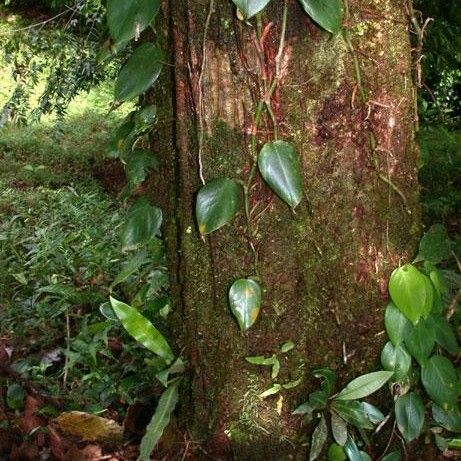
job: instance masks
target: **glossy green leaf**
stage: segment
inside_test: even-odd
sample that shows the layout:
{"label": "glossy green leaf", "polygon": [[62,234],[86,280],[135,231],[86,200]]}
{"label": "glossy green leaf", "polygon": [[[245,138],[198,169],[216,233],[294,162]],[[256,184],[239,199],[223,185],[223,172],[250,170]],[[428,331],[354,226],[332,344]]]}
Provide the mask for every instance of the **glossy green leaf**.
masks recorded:
{"label": "glossy green leaf", "polygon": [[136,309],[129,305],[110,297],[110,301],[113,309],[126,331],[138,342],[148,349],[164,359],[168,364],[173,361],[174,355],[168,343],[161,333],[156,329],[148,319],[141,314]]}
{"label": "glossy green leaf", "polygon": [[269,2],[271,0],[232,0],[240,12],[244,19],[248,19],[254,16],[263,10]]}
{"label": "glossy green leaf", "polygon": [[157,107],[154,105],[148,105],[143,107],[137,111],[133,114],[134,130],[138,136],[143,135],[147,133],[152,129],[157,118]]}
{"label": "glossy green leaf", "polygon": [[434,348],[435,342],[435,332],[430,321],[422,319],[414,326],[413,326],[410,332],[405,339],[405,344],[409,353],[417,360],[420,365],[424,365]]}
{"label": "glossy green leaf", "polygon": [[229,291],[229,301],[232,312],[236,318],[241,330],[244,331],[250,328],[254,323],[258,317],[261,305],[261,289],[258,283],[250,279],[237,279],[232,285]]}
{"label": "glossy green leaf", "polygon": [[291,144],[284,141],[273,141],[265,144],[261,150],[258,159],[258,166],[261,174],[268,185],[275,193],[293,209],[299,204],[302,198],[302,184],[299,160],[294,148]]}
{"label": "glossy green leaf", "polygon": [[241,202],[242,187],[234,181],[228,178],[219,178],[210,181],[201,188],[198,193],[196,203],[196,216],[200,234],[205,235],[214,231],[229,223],[234,217],[239,210]]}
{"label": "glossy green leaf", "polygon": [[377,424],[383,421],[385,418],[384,414],[376,407],[373,405],[367,402],[361,402],[362,407],[363,411],[367,414],[367,417],[370,422],[374,424]]}
{"label": "glossy green leaf", "polygon": [[365,409],[360,401],[354,400],[336,400],[336,399],[332,401],[331,408],[333,412],[334,412],[346,422],[360,428],[367,429],[373,429],[374,425],[375,424],[370,421],[368,413]]}
{"label": "glossy green leaf", "polygon": [[320,455],[327,440],[328,432],[326,421],[323,413],[321,417],[319,423],[315,429],[312,435],[311,446],[309,458],[309,461],[313,461],[317,459]]}
{"label": "glossy green leaf", "polygon": [[383,386],[392,376],[394,372],[386,371],[378,371],[360,376],[349,383],[335,398],[339,400],[350,400],[363,398],[375,392]]}
{"label": "glossy green leaf", "polygon": [[336,382],[337,377],[335,373],[331,370],[322,368],[323,369],[316,369],[312,372],[313,376],[321,380],[321,390],[325,392],[328,396],[333,392]]}
{"label": "glossy green leaf", "polygon": [[435,422],[447,430],[452,432],[461,433],[461,414],[460,410],[458,406],[454,406],[451,410],[446,411],[441,408],[436,404],[432,404],[432,415]]}
{"label": "glossy green leaf", "polygon": [[451,354],[455,355],[460,353],[461,349],[459,345],[452,327],[448,321],[441,314],[436,316],[432,316],[432,325],[435,332],[435,341],[442,347]]}
{"label": "glossy green leaf", "polygon": [[138,38],[141,32],[149,26],[160,8],[160,0],[107,0],[107,20],[110,34],[115,42],[122,42],[131,40],[133,38]]}
{"label": "glossy green leaf", "polygon": [[141,266],[150,261],[145,250],[138,252],[126,262],[122,267],[121,271],[118,273],[111,286],[112,288],[123,282],[129,278],[133,274],[139,270]]}
{"label": "glossy green leaf", "polygon": [[161,437],[165,429],[168,425],[170,421],[172,413],[178,401],[178,395],[179,381],[176,381],[167,388],[160,397],[157,407],[151,420],[146,429],[146,432],[139,447],[140,453],[137,461],[149,461],[151,458],[151,454]]}
{"label": "glossy green leaf", "polygon": [[168,382],[170,375],[174,374],[183,373],[185,369],[185,363],[179,356],[169,367],[159,372],[155,375],[156,377],[164,387],[168,387]]}
{"label": "glossy green leaf", "polygon": [[126,157],[126,172],[128,181],[131,185],[136,186],[143,182],[146,178],[148,172],[153,169],[158,168],[159,162],[156,156],[151,151],[142,149],[135,149]]}
{"label": "glossy green leaf", "polygon": [[385,325],[388,336],[392,343],[397,346],[403,342],[405,338],[411,330],[411,324],[402,312],[398,309],[391,303],[389,303],[385,311]]}
{"label": "glossy green leaf", "polygon": [[332,443],[329,448],[328,453],[328,461],[345,461],[347,458],[343,448],[338,444],[336,443]]}
{"label": "glossy green leaf", "polygon": [[381,461],[401,461],[401,455],[400,451],[394,451],[390,453],[383,457]]}
{"label": "glossy green leaf", "polygon": [[162,213],[161,209],[154,207],[143,197],[135,202],[130,208],[127,213],[121,236],[123,250],[130,250],[146,243],[160,234],[160,230],[162,222]]}
{"label": "glossy green leaf", "polygon": [[281,389],[282,391],[282,386],[280,385],[281,384],[275,383],[268,389],[260,394],[259,396],[264,399],[265,398],[269,396],[277,394]]}
{"label": "glossy green leaf", "polygon": [[434,402],[439,405],[442,409],[446,411],[455,407],[460,391],[460,385],[457,372],[452,363],[446,358],[442,356],[436,355],[429,359],[427,363],[421,370],[421,379],[425,390]]}
{"label": "glossy green leaf", "polygon": [[424,405],[420,397],[414,392],[409,393],[398,397],[395,403],[395,413],[397,425],[400,432],[406,441],[409,442],[419,437],[424,424],[425,414]]}
{"label": "glossy green leaf", "polygon": [[340,0],[299,0],[303,8],[312,19],[324,29],[334,34],[338,33],[341,29],[342,17],[342,9]]}
{"label": "glossy green leaf", "polygon": [[433,290],[432,285],[429,279],[411,264],[407,264],[394,270],[389,281],[389,291],[394,305],[410,320],[415,324],[423,316],[427,316],[432,308],[433,298]]}
{"label": "glossy green leaf", "polygon": [[24,401],[26,396],[25,392],[23,388],[19,383],[13,383],[8,386],[6,394],[6,402],[8,407],[13,410],[22,410],[24,407]]}
{"label": "glossy green leaf", "polygon": [[418,256],[434,264],[437,264],[451,256],[451,243],[446,228],[441,224],[434,224],[423,236],[419,244],[419,254]]}
{"label": "glossy green leaf", "polygon": [[331,415],[331,427],[334,440],[341,446],[344,446],[347,440],[348,434],[346,421],[342,418],[336,413],[332,412]]}
{"label": "glossy green leaf", "polygon": [[363,460],[362,456],[354,440],[349,436],[347,441],[345,445],[344,446],[344,450],[347,456],[349,461],[363,461]]}
{"label": "glossy green leaf", "polygon": [[411,367],[411,357],[403,345],[399,345],[395,347],[390,341],[384,347],[381,354],[381,362],[384,369],[388,371],[394,371],[394,375],[392,379],[395,381],[399,381],[406,377]]}
{"label": "glossy green leaf", "polygon": [[162,62],[164,58],[162,50],[157,46],[152,43],[147,42],[136,48],[121,70],[116,81],[114,97],[116,101],[121,102],[130,100],[140,95],[149,89],[159,76],[162,68]]}

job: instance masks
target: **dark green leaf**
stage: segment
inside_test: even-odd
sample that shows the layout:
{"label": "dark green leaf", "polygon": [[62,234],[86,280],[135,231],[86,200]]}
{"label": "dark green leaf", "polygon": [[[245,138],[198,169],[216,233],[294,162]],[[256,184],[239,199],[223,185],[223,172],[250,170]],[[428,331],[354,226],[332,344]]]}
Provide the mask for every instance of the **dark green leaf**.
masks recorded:
{"label": "dark green leaf", "polygon": [[138,136],[140,136],[148,132],[152,129],[157,117],[157,107],[154,105],[147,105],[138,111],[134,113],[133,118],[134,125],[134,130]]}
{"label": "dark green leaf", "polygon": [[143,250],[136,254],[126,262],[123,266],[121,271],[117,275],[111,286],[114,287],[119,284],[123,282],[129,277],[133,274],[138,271],[141,266],[145,264],[149,261],[146,251]]}
{"label": "dark green leaf", "polygon": [[394,371],[393,380],[398,381],[402,380],[408,373],[410,369],[411,365],[411,357],[403,346],[404,345],[399,345],[394,347],[392,343],[388,342],[384,347],[381,354],[381,362],[384,369],[390,371]]}
{"label": "dark green leaf", "polygon": [[400,451],[394,451],[390,453],[383,457],[381,461],[401,461],[401,456]]}
{"label": "dark green leaf", "polygon": [[134,308],[129,305],[119,301],[111,297],[110,299],[112,307],[117,316],[128,333],[136,340],[146,348],[163,358],[168,364],[173,361],[174,355],[168,343],[161,333],[153,326],[151,322]]}
{"label": "dark green leaf", "polygon": [[432,308],[433,298],[433,290],[432,285],[429,279],[411,264],[407,264],[394,270],[391,276],[389,284],[389,290],[392,300],[397,308],[410,320],[416,325],[421,316],[427,316]]}
{"label": "dark green leaf", "polygon": [[135,98],[149,89],[159,76],[162,68],[162,62],[164,58],[162,50],[157,46],[151,43],[145,43],[136,48],[121,70],[116,81],[114,97],[116,101],[123,102]]}
{"label": "dark green leaf", "polygon": [[432,352],[435,344],[435,332],[432,326],[432,322],[427,320],[422,319],[414,326],[413,326],[410,332],[405,339],[405,344],[409,352],[418,362],[421,366],[425,363]]}
{"label": "dark green leaf", "polygon": [[328,396],[333,392],[336,382],[336,375],[331,369],[325,369],[315,369],[312,373],[315,377],[321,379],[321,389],[326,392]]}
{"label": "dark green leaf", "polygon": [[456,404],[459,394],[460,386],[457,373],[452,363],[447,358],[437,355],[430,358],[426,365],[421,369],[421,379],[426,392],[436,404],[446,411],[452,409]]}
{"label": "dark green leaf", "polygon": [[445,411],[436,404],[432,404],[432,415],[435,422],[447,430],[453,432],[461,433],[461,414],[460,410],[458,406],[454,406],[451,410]]}
{"label": "dark green leaf", "polygon": [[309,16],[324,29],[334,34],[338,33],[341,29],[342,15],[341,0],[300,0],[301,5]]}
{"label": "dark green leaf", "polygon": [[269,2],[271,0],[232,0],[233,2],[241,13],[244,19],[248,19],[252,17],[263,10]]}
{"label": "dark green leaf", "polygon": [[437,264],[451,256],[451,243],[446,228],[441,224],[434,224],[424,235],[421,240],[419,246],[419,256],[428,261],[434,264]]}
{"label": "dark green leaf", "polygon": [[432,318],[432,325],[435,331],[435,341],[442,347],[450,353],[454,355],[458,354],[461,350],[452,327],[444,317],[439,315],[435,316],[435,314]]}
{"label": "dark green leaf", "polygon": [[151,151],[142,149],[136,149],[127,156],[126,163],[126,172],[128,180],[131,185],[136,186],[143,182],[146,178],[147,173],[152,169],[157,168],[159,164],[159,162],[157,158]]}
{"label": "dark green leaf", "polygon": [[411,328],[411,324],[402,312],[394,306],[391,302],[386,308],[385,313],[385,323],[386,331],[392,343],[397,346],[403,342],[406,336],[409,332]]}
{"label": "dark green leaf", "polygon": [[349,461],[363,461],[362,455],[361,454],[354,440],[349,436],[348,440],[344,446],[344,450],[346,454],[348,457]]}
{"label": "dark green leaf", "polygon": [[437,294],[441,297],[448,293],[449,291],[445,278],[441,271],[435,266],[431,263],[425,260],[424,264],[424,268],[425,272],[429,277],[434,287]]}
{"label": "dark green leaf", "polygon": [[121,236],[123,250],[130,250],[148,242],[156,236],[160,235],[160,230],[162,222],[162,212],[159,208],[151,206],[147,200],[144,197],[137,200],[130,208],[127,213]]}
{"label": "dark green leaf", "polygon": [[6,402],[9,408],[13,410],[22,410],[24,407],[24,400],[26,395],[24,389],[19,383],[13,383],[8,386],[7,391],[6,398]]}
{"label": "dark green leaf", "polygon": [[348,434],[346,421],[339,416],[338,414],[333,412],[331,415],[331,427],[334,440],[341,446],[344,446],[347,440]]}
{"label": "dark green leaf", "polygon": [[409,442],[419,437],[423,427],[425,415],[424,405],[420,397],[413,392],[398,397],[395,404],[395,412],[397,425],[400,432],[406,441]]}
{"label": "dark green leaf", "polygon": [[176,381],[165,390],[161,396],[154,414],[146,429],[146,432],[142,440],[139,449],[141,450],[137,461],[149,461],[151,458],[151,454],[161,437],[165,428],[166,428],[170,421],[172,413],[178,401],[178,393],[179,381]]}
{"label": "dark green leaf", "polygon": [[107,155],[112,158],[117,158],[122,157],[125,152],[131,150],[132,143],[130,144],[129,136],[135,126],[130,116],[122,125],[117,128],[110,138],[107,147]]}
{"label": "dark green leaf", "polygon": [[327,392],[320,390],[311,393],[307,402],[303,403],[294,410],[293,414],[306,415],[306,418],[310,421],[311,418],[314,411],[324,409],[326,405],[328,397]]}
{"label": "dark green leaf", "polygon": [[227,178],[219,178],[211,181],[204,185],[198,193],[196,204],[196,215],[199,231],[203,235],[208,234],[220,228],[228,223],[234,218],[240,207],[242,189],[235,181]]}
{"label": "dark green leaf", "polygon": [[356,400],[336,400],[336,399],[332,401],[331,407],[332,411],[336,413],[340,417],[348,423],[360,428],[367,429],[373,429],[374,425],[369,419],[368,413],[363,406],[362,403]]}
{"label": "dark green leaf", "polygon": [[237,279],[232,285],[229,291],[229,302],[233,313],[236,318],[241,330],[244,331],[250,328],[256,320],[259,314],[261,303],[261,289],[258,283],[250,279]]}
{"label": "dark green leaf", "polygon": [[141,32],[152,22],[160,7],[160,0],[107,0],[107,20],[110,33],[115,42],[122,42],[131,40],[133,38],[138,38]]}
{"label": "dark green leaf", "polygon": [[351,381],[335,398],[339,400],[353,400],[365,397],[375,392],[383,386],[392,376],[394,372],[386,371],[379,371],[363,375]]}
{"label": "dark green leaf", "polygon": [[110,302],[106,302],[102,304],[101,304],[99,308],[99,309],[101,313],[106,319],[119,321],[118,317],[117,316],[111,306]]}
{"label": "dark green leaf", "polygon": [[328,453],[328,461],[345,461],[346,459],[346,455],[343,448],[339,445],[335,443],[332,443],[329,448]]}
{"label": "dark green leaf", "polygon": [[362,461],[372,461],[370,456],[368,455],[369,454],[363,451],[360,451],[360,453],[362,457]]}
{"label": "dark green leaf", "polygon": [[320,421],[313,433],[311,443],[311,448],[309,457],[309,461],[314,461],[319,457],[326,442],[328,434],[328,431],[324,415],[322,414]]}
{"label": "dark green leaf", "polygon": [[294,148],[292,145],[284,141],[273,141],[265,144],[261,150],[258,159],[258,166],[262,176],[272,190],[293,209],[299,204],[302,198],[302,184],[299,160]]}

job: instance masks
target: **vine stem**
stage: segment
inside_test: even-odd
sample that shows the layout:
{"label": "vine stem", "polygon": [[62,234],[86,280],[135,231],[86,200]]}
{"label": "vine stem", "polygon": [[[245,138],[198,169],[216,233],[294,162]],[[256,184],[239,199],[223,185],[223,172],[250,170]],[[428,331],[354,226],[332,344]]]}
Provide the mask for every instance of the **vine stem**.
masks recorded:
{"label": "vine stem", "polygon": [[203,90],[202,85],[206,64],[207,57],[206,54],[206,44],[207,36],[212,14],[214,9],[214,0],[210,0],[208,12],[205,24],[202,45],[202,60],[198,83],[198,98],[199,134],[198,156],[199,176],[201,182],[204,186],[205,182],[203,167],[203,163],[202,159],[204,139],[204,124],[203,120],[204,116],[203,114],[204,110],[203,105]]}
{"label": "vine stem", "polygon": [[[378,175],[378,178],[390,187],[401,199],[408,214],[412,214],[405,195],[401,190],[392,180],[389,176],[386,176],[380,172],[379,163],[376,153],[377,153],[377,140],[373,131],[369,131],[369,142],[371,153],[371,157],[373,165]],[[363,85],[362,76],[359,61],[354,47],[351,41],[348,27],[343,27],[343,37],[348,50],[352,56],[355,78],[361,101],[364,104],[368,104],[368,98],[367,93]],[[344,0],[345,16],[346,23],[348,24],[350,20],[350,13],[348,0]]]}

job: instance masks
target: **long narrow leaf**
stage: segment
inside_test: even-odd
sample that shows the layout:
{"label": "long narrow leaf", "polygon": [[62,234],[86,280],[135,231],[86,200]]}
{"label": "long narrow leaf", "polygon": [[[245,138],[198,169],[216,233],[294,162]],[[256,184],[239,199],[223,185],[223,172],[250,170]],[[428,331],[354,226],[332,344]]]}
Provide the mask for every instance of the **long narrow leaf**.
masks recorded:
{"label": "long narrow leaf", "polygon": [[161,437],[164,430],[170,421],[171,415],[178,401],[178,389],[180,381],[176,381],[165,390],[160,399],[154,414],[149,424],[146,429],[146,433],[143,438],[140,445],[140,454],[137,461],[149,461],[151,454]]}

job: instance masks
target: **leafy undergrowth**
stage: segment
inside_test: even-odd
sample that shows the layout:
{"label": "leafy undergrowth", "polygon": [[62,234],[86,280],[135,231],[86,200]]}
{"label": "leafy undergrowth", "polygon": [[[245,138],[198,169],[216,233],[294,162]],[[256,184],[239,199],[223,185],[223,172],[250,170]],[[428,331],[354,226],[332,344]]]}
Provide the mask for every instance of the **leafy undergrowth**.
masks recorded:
{"label": "leafy undergrowth", "polygon": [[[113,283],[127,258],[119,240],[125,212],[115,194],[108,193],[100,184],[115,182],[118,189],[122,186],[105,165],[104,154],[109,130],[115,120],[107,120],[99,112],[87,112],[82,115],[72,114],[57,133],[52,123],[22,127],[6,126],[0,132],[0,394],[0,456],[9,455],[11,459],[95,459],[109,452],[90,440],[79,444],[62,436],[51,421],[63,411],[77,411],[98,414],[124,424],[132,444],[111,443],[115,459],[136,459],[139,439],[152,413],[155,396],[155,367],[146,366],[145,360],[155,358],[130,339],[119,322],[101,315],[100,306],[108,301]],[[164,273],[144,264],[144,271],[136,277],[129,273],[118,280],[116,291],[121,296],[134,292],[148,279],[151,297],[160,299],[151,306],[150,316],[155,317],[166,304],[167,279]],[[164,265],[160,240],[156,247],[147,250],[155,253],[157,263]]]}

